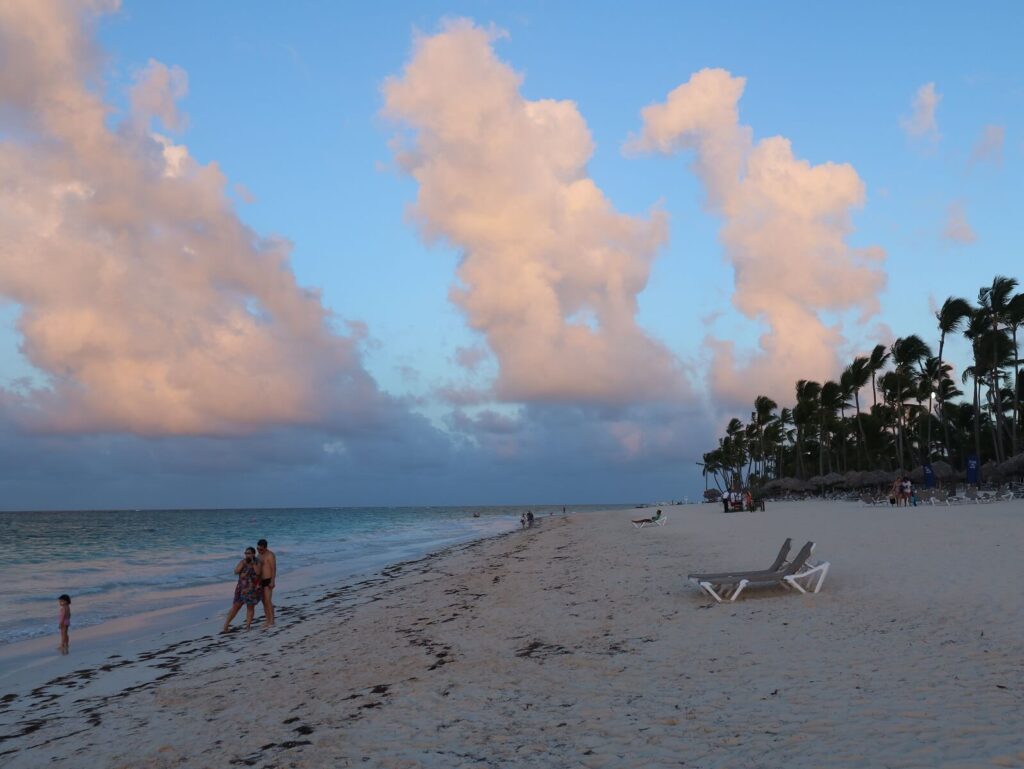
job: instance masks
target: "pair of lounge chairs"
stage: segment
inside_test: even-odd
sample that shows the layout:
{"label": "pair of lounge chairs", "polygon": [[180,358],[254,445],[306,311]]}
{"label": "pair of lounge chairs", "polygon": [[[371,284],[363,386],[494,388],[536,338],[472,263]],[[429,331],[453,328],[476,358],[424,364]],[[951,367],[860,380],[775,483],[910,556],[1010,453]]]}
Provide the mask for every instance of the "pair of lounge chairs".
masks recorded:
{"label": "pair of lounge chairs", "polygon": [[639,529],[649,525],[663,526],[667,521],[667,517],[659,509],[654,516],[648,518],[634,519],[631,522],[634,528]]}
{"label": "pair of lounge chairs", "polygon": [[787,561],[793,540],[787,538],[771,566],[763,570],[689,574],[688,579],[718,602],[735,601],[748,586],[781,586],[794,589],[801,593],[819,593],[831,565],[826,561],[812,562],[811,557],[816,543],[808,541],[791,561]]}

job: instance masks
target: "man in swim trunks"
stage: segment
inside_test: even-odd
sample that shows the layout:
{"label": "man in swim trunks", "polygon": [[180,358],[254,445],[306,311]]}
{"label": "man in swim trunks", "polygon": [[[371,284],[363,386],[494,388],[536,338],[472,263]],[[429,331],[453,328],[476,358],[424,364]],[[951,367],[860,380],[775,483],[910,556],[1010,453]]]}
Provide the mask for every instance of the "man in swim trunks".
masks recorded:
{"label": "man in swim trunks", "polygon": [[257,548],[261,569],[262,600],[265,616],[264,628],[274,627],[275,621],[274,606],[272,600],[272,594],[276,584],[276,555],[267,548],[267,539],[260,539],[257,544]]}

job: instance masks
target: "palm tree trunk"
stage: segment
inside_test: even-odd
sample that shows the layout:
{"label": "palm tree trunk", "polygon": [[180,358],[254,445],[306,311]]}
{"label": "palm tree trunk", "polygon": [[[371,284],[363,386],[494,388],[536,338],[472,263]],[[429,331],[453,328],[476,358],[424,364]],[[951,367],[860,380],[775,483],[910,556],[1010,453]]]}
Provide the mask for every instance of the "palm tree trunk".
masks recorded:
{"label": "palm tree trunk", "polygon": [[802,427],[798,426],[797,429],[797,435],[796,446],[797,450],[796,463],[796,470],[798,478],[803,479],[805,478],[805,474],[803,462],[803,444]]}
{"label": "palm tree trunk", "polygon": [[1012,337],[1014,352],[1014,378],[1012,387],[1014,410],[1012,441],[1012,445],[1013,457],[1019,453],[1019,425],[1021,417],[1021,413],[1019,397],[1019,386],[1020,380],[1017,337],[1017,325],[1012,326]]}
{"label": "palm tree trunk", "polygon": [[[944,448],[947,461],[952,459],[951,440],[948,421],[945,407],[944,400],[940,398],[939,407],[939,418],[943,428],[944,438]],[[960,463],[957,463],[957,469],[962,470]]]}
{"label": "palm tree trunk", "polygon": [[825,437],[824,414],[820,420],[819,429],[819,475],[824,475],[824,461],[825,441]]}
{"label": "palm tree trunk", "polygon": [[981,456],[980,429],[980,383],[976,373],[974,379],[974,432],[976,461],[978,464],[978,481],[980,484],[981,476],[980,470]]}
{"label": "palm tree trunk", "polygon": [[860,433],[865,462],[864,468],[865,470],[869,469],[870,464],[866,436],[861,416],[859,405],[859,393],[855,392],[855,401],[857,413],[857,421]]}
{"label": "palm tree trunk", "polygon": [[848,462],[846,433],[845,404],[841,408],[840,434],[841,446],[842,450],[841,455],[841,466],[844,473],[848,471]]}
{"label": "palm tree trunk", "polygon": [[994,415],[993,434],[994,438],[995,458],[998,463],[1004,462],[1003,437],[1002,408],[1002,401],[998,384],[998,378],[997,373],[994,369],[990,378],[990,382],[987,397],[989,404],[990,410]]}

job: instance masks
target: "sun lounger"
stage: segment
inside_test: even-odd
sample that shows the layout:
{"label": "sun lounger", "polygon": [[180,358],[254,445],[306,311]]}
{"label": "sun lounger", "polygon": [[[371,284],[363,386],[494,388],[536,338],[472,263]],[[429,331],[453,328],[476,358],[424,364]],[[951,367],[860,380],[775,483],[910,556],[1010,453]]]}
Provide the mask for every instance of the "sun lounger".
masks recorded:
{"label": "sun lounger", "polygon": [[[736,570],[724,572],[692,574],[688,575],[688,579],[698,584],[703,581],[711,581],[713,584],[716,580],[723,579],[727,579],[737,574],[749,573],[752,570]],[[763,571],[772,573],[781,571],[787,563],[786,559],[791,549],[792,542],[791,538],[787,538],[784,542],[775,560],[772,565]]]}
{"label": "sun lounger", "polygon": [[664,525],[667,520],[667,515],[660,514],[649,518],[637,519],[632,520],[632,525],[638,529],[648,525],[655,525],[660,526]]}
{"label": "sun lounger", "polygon": [[978,504],[986,504],[995,500],[987,494],[981,493],[974,487],[969,487],[966,492],[965,495],[966,500]]}
{"label": "sun lounger", "polygon": [[948,505],[950,504],[948,491],[944,489],[938,489],[933,492],[930,502],[933,506],[939,504]]}
{"label": "sun lounger", "polygon": [[868,494],[862,494],[860,498],[861,503],[867,506],[876,506],[884,504],[888,504],[888,499],[876,498]]}
{"label": "sun lounger", "polygon": [[[725,575],[691,575],[690,580],[696,583],[701,589],[720,603],[724,600],[735,601],[747,586],[754,585],[780,585],[806,594],[810,588],[814,593],[819,593],[831,564],[825,561],[813,562],[809,560],[815,546],[814,542],[807,542],[792,561],[782,568],[774,571],[758,571]],[[806,581],[805,585],[800,584],[801,579]]]}

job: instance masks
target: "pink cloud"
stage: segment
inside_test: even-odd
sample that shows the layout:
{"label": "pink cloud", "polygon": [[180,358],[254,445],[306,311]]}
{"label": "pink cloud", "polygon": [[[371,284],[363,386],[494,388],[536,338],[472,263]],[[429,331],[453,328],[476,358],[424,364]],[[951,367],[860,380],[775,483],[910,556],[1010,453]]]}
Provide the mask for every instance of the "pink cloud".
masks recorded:
{"label": "pink cloud", "polygon": [[947,207],[946,218],[943,228],[942,236],[945,240],[962,245],[972,244],[977,241],[977,236],[973,228],[968,221],[964,204],[960,201],[955,201]]}
{"label": "pink cloud", "polygon": [[985,126],[975,144],[971,154],[970,161],[972,165],[977,163],[988,162],[998,167],[1002,165],[1003,155],[1003,149],[1005,142],[1005,127],[1001,125],[990,124]]}
{"label": "pink cloud", "polygon": [[480,364],[487,359],[489,354],[487,350],[479,346],[474,346],[470,347],[457,347],[455,354],[455,359],[458,365],[472,372],[476,370]]}
{"label": "pink cloud", "polygon": [[113,129],[107,119],[113,110],[94,87],[100,55],[90,35],[98,12],[116,7],[111,1],[74,4],[45,0],[13,0],[0,4],[0,130],[0,229],[4,234],[4,256],[0,263],[0,296],[20,307],[17,325],[26,359],[49,378],[49,386],[28,394],[0,393],[32,426],[50,430],[181,434],[245,432],[267,426],[335,420],[378,402],[380,395],[359,360],[359,334],[339,336],[317,293],[297,285],[289,264],[289,243],[259,236],[240,221],[227,195],[225,179],[216,164],[202,165],[191,158],[186,147],[149,131],[153,117],[170,130],[185,124],[176,102],[188,89],[184,71],[151,60],[130,91],[131,113]]}
{"label": "pink cloud", "polygon": [[794,156],[790,142],[782,136],[753,141],[751,128],[739,124],[738,105],[746,81],[720,69],[704,69],[669,94],[665,102],[644,108],[642,130],[625,145],[628,152],[694,152],[693,169],[706,188],[708,208],[723,218],[720,238],[735,272],[733,303],[745,316],[766,324],[756,355],[741,359],[731,342],[710,337],[705,341],[713,356],[709,376],[712,392],[721,401],[746,403],[756,394],[789,396],[796,378],[832,376],[838,369],[837,349],[844,343],[840,329],[824,324],[819,313],[858,310],[862,322],[879,310],[878,295],[886,280],[880,266],[885,254],[880,248],[853,248],[846,242],[853,229],[849,213],[864,202],[864,185],[851,165],[830,163],[813,165]]}
{"label": "pink cloud", "polygon": [[410,129],[404,144],[396,144],[396,162],[420,185],[411,212],[425,240],[446,240],[464,253],[450,298],[464,313],[471,327],[483,334],[498,363],[497,396],[506,400],[617,403],[648,399],[678,399],[688,388],[673,354],[636,325],[637,297],[647,284],[652,262],[667,236],[666,216],[656,211],[647,219],[618,213],[586,172],[594,146],[586,124],[572,101],[526,100],[520,92],[521,75],[496,57],[492,48],[494,34],[462,20],[447,24],[440,33],[417,39],[413,56],[400,77],[389,78],[384,86],[384,114]]}
{"label": "pink cloud", "polygon": [[936,116],[937,108],[943,97],[936,90],[934,82],[930,82],[923,85],[916,91],[911,103],[911,113],[900,119],[900,125],[908,136],[914,138],[926,138],[937,142],[940,136]]}

